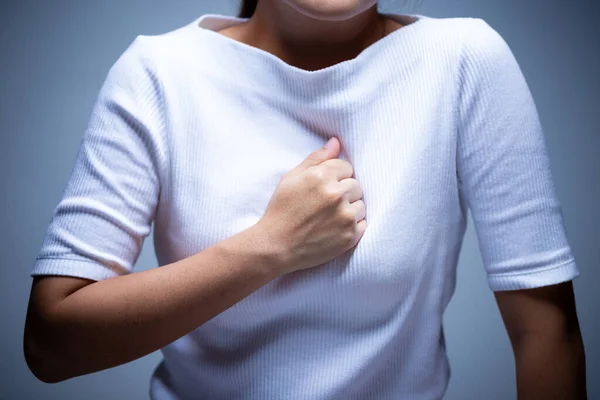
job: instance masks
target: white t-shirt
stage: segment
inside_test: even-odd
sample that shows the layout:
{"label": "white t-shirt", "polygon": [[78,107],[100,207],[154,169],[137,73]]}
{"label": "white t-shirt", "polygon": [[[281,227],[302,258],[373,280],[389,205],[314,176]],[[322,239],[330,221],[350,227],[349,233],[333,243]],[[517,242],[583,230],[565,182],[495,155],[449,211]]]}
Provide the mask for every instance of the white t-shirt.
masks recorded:
{"label": "white t-shirt", "polygon": [[152,399],[338,399],[442,399],[450,374],[442,326],[443,313],[454,291],[456,267],[470,208],[491,291],[512,290],[551,285],[579,276],[566,236],[538,114],[522,72],[503,38],[481,18],[437,18],[414,14],[387,14],[408,25],[379,40],[353,59],[314,72],[295,68],[273,55],[215,32],[245,19],[207,13],[186,26],[161,35],[138,36],[109,71],[84,136],[71,177],[49,227],[31,275],[57,274],[101,280],[131,272],[154,222],[154,243],[159,266],[193,255],[255,224],[261,217],[281,177],[334,135],[341,139],[343,159],[350,161],[363,190],[369,228],[355,248],[325,264],[279,277],[193,331],[162,349],[164,357],[151,378],[150,392]]}

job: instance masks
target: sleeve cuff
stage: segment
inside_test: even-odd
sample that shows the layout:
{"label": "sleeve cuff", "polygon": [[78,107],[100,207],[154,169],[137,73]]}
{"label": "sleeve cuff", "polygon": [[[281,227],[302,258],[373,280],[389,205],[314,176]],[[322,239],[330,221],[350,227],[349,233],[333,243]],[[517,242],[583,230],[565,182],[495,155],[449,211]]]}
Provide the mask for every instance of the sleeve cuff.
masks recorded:
{"label": "sleeve cuff", "polygon": [[553,285],[577,278],[580,274],[574,258],[565,263],[552,267],[534,271],[512,274],[494,274],[488,275],[488,285],[492,291],[501,291],[527,289]]}
{"label": "sleeve cuff", "polygon": [[122,275],[118,271],[99,263],[88,260],[84,260],[68,258],[37,258],[33,268],[30,274],[33,277],[43,275],[53,275],[77,277],[98,281]]}

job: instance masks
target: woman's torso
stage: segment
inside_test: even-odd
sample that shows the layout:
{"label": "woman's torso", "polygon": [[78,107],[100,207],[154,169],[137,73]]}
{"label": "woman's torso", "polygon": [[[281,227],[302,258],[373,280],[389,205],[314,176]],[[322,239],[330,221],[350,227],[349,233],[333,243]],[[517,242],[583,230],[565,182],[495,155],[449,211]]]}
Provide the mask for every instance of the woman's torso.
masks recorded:
{"label": "woman's torso", "polygon": [[[363,191],[368,227],[357,247],[321,266],[288,274],[277,278],[163,350],[165,358],[153,376],[153,398],[165,398],[171,389],[183,398],[290,398],[289,393],[302,393],[301,398],[349,399],[408,395],[410,399],[432,399],[444,392],[449,374],[443,339],[442,315],[454,289],[455,268],[467,221],[456,178],[456,80],[458,31],[453,33],[451,21],[426,18],[392,33],[352,60],[310,73],[290,66],[268,54],[192,24],[162,37],[156,46],[164,60],[157,60],[168,118],[169,170],[162,179],[161,200],[155,222],[155,247],[160,266],[194,254],[253,225],[260,219],[281,177],[334,135],[343,143],[340,157],[350,162]],[[234,22],[205,15],[202,23],[206,28]]]}

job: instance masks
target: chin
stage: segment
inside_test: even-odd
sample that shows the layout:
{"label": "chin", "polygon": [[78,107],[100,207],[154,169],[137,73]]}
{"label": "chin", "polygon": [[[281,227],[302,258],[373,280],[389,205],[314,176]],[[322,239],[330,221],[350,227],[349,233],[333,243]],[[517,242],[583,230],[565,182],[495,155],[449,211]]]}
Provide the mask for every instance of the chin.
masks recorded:
{"label": "chin", "polygon": [[279,0],[281,1],[308,17],[315,19],[331,21],[340,21],[350,19],[376,5],[378,0]]}

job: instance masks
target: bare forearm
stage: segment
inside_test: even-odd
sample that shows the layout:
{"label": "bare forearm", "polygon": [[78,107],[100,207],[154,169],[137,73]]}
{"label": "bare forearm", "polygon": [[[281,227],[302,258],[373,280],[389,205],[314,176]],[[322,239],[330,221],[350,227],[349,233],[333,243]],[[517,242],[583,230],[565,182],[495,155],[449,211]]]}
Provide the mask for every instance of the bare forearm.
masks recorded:
{"label": "bare forearm", "polygon": [[524,335],[517,340],[515,351],[516,363],[518,400],[524,400],[587,400],[585,370],[585,358],[583,344],[580,333],[578,332],[569,335],[535,334]]}
{"label": "bare forearm", "polygon": [[37,343],[44,351],[44,360],[52,360],[53,366],[45,361],[45,368],[52,376],[51,380],[58,381],[120,365],[148,354],[161,348],[191,331],[238,302],[278,276],[278,257],[266,247],[261,232],[252,227],[199,253],[174,263],[162,267],[96,282],[81,289],[70,295],[59,304],[47,326],[37,330],[45,332],[43,338],[39,338]]}

